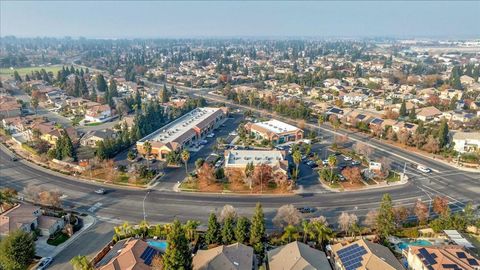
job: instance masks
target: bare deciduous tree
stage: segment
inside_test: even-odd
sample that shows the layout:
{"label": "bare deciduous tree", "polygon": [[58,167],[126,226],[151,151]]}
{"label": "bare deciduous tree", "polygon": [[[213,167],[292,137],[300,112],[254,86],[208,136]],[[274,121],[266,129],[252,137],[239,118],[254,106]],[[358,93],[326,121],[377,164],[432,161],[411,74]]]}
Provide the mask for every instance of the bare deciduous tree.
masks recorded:
{"label": "bare deciduous tree", "polygon": [[328,226],[329,225],[327,219],[323,216],[318,216],[320,217],[311,218],[310,221],[313,222],[318,222],[324,224],[326,225],[324,226]]}
{"label": "bare deciduous tree", "polygon": [[231,205],[227,204],[226,206],[225,204],[221,211],[219,217],[219,221],[222,222],[226,219],[229,218],[236,219],[237,217],[237,210]]}
{"label": "bare deciduous tree", "polygon": [[396,223],[399,225],[406,221],[410,213],[409,209],[404,206],[398,206],[400,207],[396,207],[392,210],[394,211],[395,219]]}
{"label": "bare deciduous tree", "polygon": [[357,142],[354,146],[354,148],[355,152],[361,155],[367,159],[367,161],[373,152],[373,150],[371,147],[366,144],[359,142]]}
{"label": "bare deciduous tree", "polygon": [[439,215],[443,215],[447,213],[449,209],[448,204],[448,199],[445,197],[439,196],[435,196],[432,203],[434,212]]}
{"label": "bare deciduous tree", "polygon": [[342,175],[344,175],[346,179],[350,182],[350,184],[356,183],[360,183],[361,182],[363,178],[362,179],[361,171],[359,167],[348,167],[343,170],[342,171]]}
{"label": "bare deciduous tree", "polygon": [[373,230],[375,228],[377,220],[378,213],[376,210],[372,210],[368,212],[363,223],[364,223],[364,225]]}
{"label": "bare deciduous tree", "polygon": [[349,214],[345,212],[342,212],[339,217],[338,220],[339,227],[341,231],[343,231],[347,234],[351,231],[354,225],[357,224],[358,220],[358,217],[354,214]]}
{"label": "bare deciduous tree", "polygon": [[284,205],[279,208],[276,215],[273,219],[274,224],[282,228],[288,225],[298,225],[301,221],[301,213],[291,204],[287,204],[289,205]]}
{"label": "bare deciduous tree", "polygon": [[420,224],[426,224],[424,223],[428,220],[429,214],[429,210],[427,205],[420,200],[417,200],[414,207],[414,212]]}

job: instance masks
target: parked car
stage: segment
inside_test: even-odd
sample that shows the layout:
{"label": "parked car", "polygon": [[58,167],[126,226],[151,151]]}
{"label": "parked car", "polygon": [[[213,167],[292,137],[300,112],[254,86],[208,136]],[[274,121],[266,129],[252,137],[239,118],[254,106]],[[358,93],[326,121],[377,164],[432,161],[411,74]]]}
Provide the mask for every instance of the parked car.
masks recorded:
{"label": "parked car", "polygon": [[345,156],[344,159],[346,161],[350,161],[353,159],[351,157],[347,156]]}
{"label": "parked car", "polygon": [[328,164],[328,159],[326,159],[322,161],[323,166],[324,165],[328,165],[329,163]]}
{"label": "parked car", "polygon": [[199,145],[204,145],[208,144],[208,141],[206,140],[200,140],[199,143]]}
{"label": "parked car", "polygon": [[337,176],[340,181],[345,181],[346,180],[344,176],[342,174],[338,174]]}
{"label": "parked car", "polygon": [[210,138],[212,138],[216,135],[214,133],[210,133],[205,137]]}
{"label": "parked car", "polygon": [[312,213],[316,211],[316,209],[312,207],[298,207],[297,210],[301,213]]}
{"label": "parked car", "polygon": [[352,160],[352,165],[355,166],[362,164],[358,161],[356,160],[354,160],[353,162]]}
{"label": "parked car", "polygon": [[233,131],[228,134],[232,136],[236,136],[239,134],[235,131]]}
{"label": "parked car", "polygon": [[418,165],[417,168],[419,170],[424,173],[430,173],[431,171],[431,169],[426,167],[422,165]]}
{"label": "parked car", "polygon": [[18,157],[16,156],[12,156],[11,159],[11,161],[15,161],[13,162],[18,161]]}
{"label": "parked car", "polygon": [[96,190],[95,189],[95,193],[102,195],[106,193],[105,189],[101,188]]}
{"label": "parked car", "polygon": [[41,259],[36,269],[39,270],[43,270],[45,269],[52,263],[53,259],[52,257],[45,257]]}

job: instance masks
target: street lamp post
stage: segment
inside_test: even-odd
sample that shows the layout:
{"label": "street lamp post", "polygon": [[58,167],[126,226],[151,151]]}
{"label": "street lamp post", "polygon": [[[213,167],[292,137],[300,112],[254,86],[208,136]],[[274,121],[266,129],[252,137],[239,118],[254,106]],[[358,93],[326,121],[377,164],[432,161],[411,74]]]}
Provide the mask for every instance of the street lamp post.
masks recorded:
{"label": "street lamp post", "polygon": [[147,197],[150,192],[150,190],[148,190],[143,200],[142,206],[143,210],[143,216],[144,222],[146,221],[146,217],[145,206],[145,201]]}

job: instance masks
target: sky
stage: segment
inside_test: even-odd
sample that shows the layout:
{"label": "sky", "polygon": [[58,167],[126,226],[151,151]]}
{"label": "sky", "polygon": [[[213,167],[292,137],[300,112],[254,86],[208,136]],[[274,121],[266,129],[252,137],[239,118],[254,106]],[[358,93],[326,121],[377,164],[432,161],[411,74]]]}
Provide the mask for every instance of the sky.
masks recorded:
{"label": "sky", "polygon": [[121,38],[205,37],[371,37],[431,37],[454,38],[480,38],[480,1],[337,1],[246,1],[184,1],[176,2],[154,1],[88,1],[84,2],[76,1],[17,1],[0,0],[0,36],[14,35],[20,37],[56,37]]}

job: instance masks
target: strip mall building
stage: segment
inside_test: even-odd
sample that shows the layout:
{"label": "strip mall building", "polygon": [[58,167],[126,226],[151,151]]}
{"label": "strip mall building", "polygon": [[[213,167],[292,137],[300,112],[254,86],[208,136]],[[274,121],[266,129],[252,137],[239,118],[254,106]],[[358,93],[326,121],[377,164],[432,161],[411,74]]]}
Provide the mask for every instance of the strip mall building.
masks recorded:
{"label": "strip mall building", "polygon": [[250,122],[245,125],[246,130],[253,135],[258,139],[265,139],[271,141],[276,144],[281,144],[287,142],[295,141],[303,139],[304,135],[304,131],[296,127],[277,120],[270,120],[265,122],[253,123]]}
{"label": "strip mall building", "polygon": [[209,133],[223,123],[227,115],[227,108],[219,108],[206,107],[202,108],[197,108],[143,138],[137,142],[137,148],[140,154],[145,154],[145,151],[143,147],[144,143],[148,141],[152,145],[151,155],[157,159],[164,160],[168,154],[173,151],[180,151],[183,149],[193,145],[203,138]]}

